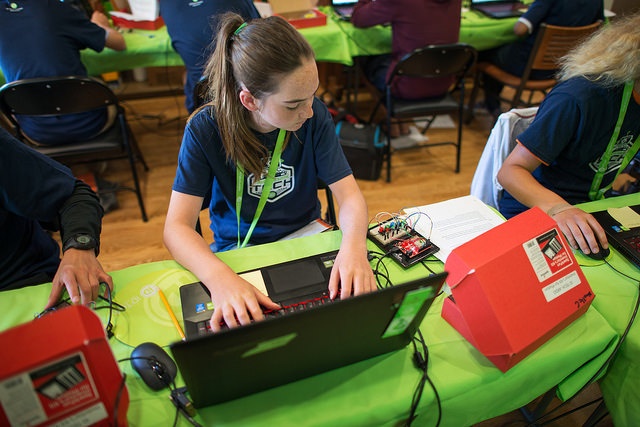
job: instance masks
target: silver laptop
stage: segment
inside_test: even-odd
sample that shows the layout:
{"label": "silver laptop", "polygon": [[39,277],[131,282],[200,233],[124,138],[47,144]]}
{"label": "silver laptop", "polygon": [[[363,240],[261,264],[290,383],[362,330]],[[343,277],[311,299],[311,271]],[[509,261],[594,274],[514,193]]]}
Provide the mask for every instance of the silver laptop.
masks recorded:
{"label": "silver laptop", "polygon": [[509,18],[521,16],[527,9],[527,6],[521,2],[516,0],[471,0],[470,9],[476,10],[489,17],[496,19]]}

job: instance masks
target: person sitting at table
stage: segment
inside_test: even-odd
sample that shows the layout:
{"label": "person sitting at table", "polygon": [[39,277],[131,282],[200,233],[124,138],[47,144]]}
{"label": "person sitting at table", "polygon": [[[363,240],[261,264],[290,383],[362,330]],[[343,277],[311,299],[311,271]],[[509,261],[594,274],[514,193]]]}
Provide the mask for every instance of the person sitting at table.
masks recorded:
{"label": "person sitting at table", "polygon": [[260,17],[259,13],[251,0],[219,0],[213,1],[183,2],[172,0],[160,0],[160,13],[166,25],[173,47],[183,60],[186,68],[186,80],[184,85],[185,105],[190,115],[198,106],[198,100],[194,98],[194,91],[197,84],[203,76],[204,66],[215,44],[215,34],[213,30],[216,28],[218,16],[225,12],[234,12],[239,14],[246,20]]}
{"label": "person sitting at table", "polygon": [[[521,39],[497,48],[479,52],[478,61],[493,63],[503,70],[515,76],[522,76],[535,42],[541,23],[546,23],[551,25],[572,27],[585,26],[604,19],[604,6],[602,0],[535,0],[513,26],[513,33]],[[495,120],[501,112],[500,101],[500,94],[503,88],[502,84],[490,76],[484,74],[483,78],[484,94],[484,107]],[[530,77],[534,80],[547,79],[552,78],[557,70],[533,70]]]}
{"label": "person sitting at table", "polygon": [[533,206],[538,206],[554,218],[574,249],[579,248],[586,254],[599,252],[598,241],[604,249],[609,248],[604,231],[593,217],[572,204],[601,198],[636,153],[640,143],[640,14],[604,27],[572,51],[563,59],[558,83],[546,97],[529,127],[517,137],[518,144],[506,159],[497,175],[498,180],[505,190],[500,205],[501,212],[507,219]]}
{"label": "person sitting at table", "polygon": [[[446,44],[458,42],[461,22],[461,0],[359,0],[355,6],[350,20],[354,26],[364,28],[382,24],[390,24],[392,32],[392,49],[390,54],[366,56],[358,58],[367,79],[381,93],[385,92],[386,80],[396,64],[402,57],[416,49],[431,44]],[[451,78],[443,78],[438,81],[407,77],[399,78],[392,89],[394,96],[406,99],[416,99],[440,96],[446,93],[453,81]],[[410,133],[407,123],[402,123],[399,129],[394,127],[391,131],[392,137]]]}
{"label": "person sitting at table", "polygon": [[[0,66],[7,82],[11,82],[22,79],[71,75],[87,76],[87,71],[80,58],[80,51],[87,47],[99,52],[103,50],[105,46],[117,50],[123,50],[127,47],[123,36],[110,26],[108,19],[103,13],[95,11],[90,20],[84,12],[62,1],[47,1],[25,2],[6,2],[5,7],[0,8]],[[51,145],[89,139],[108,127],[110,121],[115,120],[115,112],[111,116],[106,108],[92,112],[71,115],[48,117],[36,117],[20,116],[18,120],[24,133],[30,138],[40,144]]]}
{"label": "person sitting at table", "polygon": [[[277,309],[278,305],[235,273],[216,256],[215,252],[276,241],[320,217],[320,205],[317,194],[317,178],[328,184],[338,201],[342,243],[331,273],[329,289],[331,299],[375,290],[376,283],[367,258],[366,235],[368,221],[366,204],[339,144],[331,117],[325,105],[315,97],[319,79],[313,50],[301,34],[283,18],[277,16],[245,22],[241,16],[231,13],[220,17],[217,45],[205,69],[212,102],[192,115],[186,126],[179,155],[177,170],[164,227],[164,242],[174,258],[194,274],[209,289],[214,307],[211,324],[213,330],[218,331],[222,320],[230,327],[263,319],[262,308]],[[194,228],[205,199],[208,203],[214,242],[210,248]]]}
{"label": "person sitting at table", "polygon": [[[45,309],[56,304],[65,287],[72,302],[86,304],[95,300],[98,296],[100,282],[105,282],[112,288],[112,279],[103,269],[97,258],[103,211],[97,196],[88,185],[74,177],[68,168],[32,149],[12,136],[0,127],[0,240],[0,292],[53,281],[53,287]],[[46,230],[54,231],[60,229],[62,245],[62,260],[59,246]]]}

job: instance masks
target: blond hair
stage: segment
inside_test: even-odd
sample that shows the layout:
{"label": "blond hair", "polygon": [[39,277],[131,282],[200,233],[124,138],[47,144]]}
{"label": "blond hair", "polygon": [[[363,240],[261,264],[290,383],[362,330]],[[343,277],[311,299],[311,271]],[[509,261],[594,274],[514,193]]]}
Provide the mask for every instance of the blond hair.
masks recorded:
{"label": "blond hair", "polygon": [[566,55],[561,62],[561,66],[558,76],[561,81],[576,77],[583,77],[607,87],[617,86],[629,81],[635,81],[640,80],[640,12],[615,21],[611,24],[606,25],[596,32]]}

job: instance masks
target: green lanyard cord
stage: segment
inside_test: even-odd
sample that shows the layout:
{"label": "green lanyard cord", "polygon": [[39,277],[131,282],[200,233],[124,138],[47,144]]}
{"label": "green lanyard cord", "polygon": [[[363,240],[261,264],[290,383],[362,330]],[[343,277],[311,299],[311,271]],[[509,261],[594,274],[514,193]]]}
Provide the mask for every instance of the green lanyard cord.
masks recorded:
{"label": "green lanyard cord", "polygon": [[251,225],[245,237],[241,244],[240,226],[241,220],[240,216],[242,204],[242,199],[244,191],[244,177],[245,173],[242,165],[238,163],[236,169],[236,205],[237,227],[237,242],[238,248],[242,248],[246,246],[249,241],[254,229],[265,206],[268,198],[271,192],[280,161],[282,149],[286,134],[286,130],[280,129],[278,135],[275,147],[272,154],[266,178],[264,180],[262,191]]}
{"label": "green lanyard cord", "polygon": [[[597,171],[593,179],[588,195],[590,200],[598,200],[604,198],[604,195],[612,185],[615,177],[607,187],[600,188],[604,176],[609,164],[614,148],[619,136],[624,120],[633,89],[634,84],[633,80],[625,83],[619,114],[615,128],[607,147],[599,163]],[[617,171],[616,176],[628,165],[640,147],[640,136],[638,136],[630,149],[626,153],[620,166]]]}

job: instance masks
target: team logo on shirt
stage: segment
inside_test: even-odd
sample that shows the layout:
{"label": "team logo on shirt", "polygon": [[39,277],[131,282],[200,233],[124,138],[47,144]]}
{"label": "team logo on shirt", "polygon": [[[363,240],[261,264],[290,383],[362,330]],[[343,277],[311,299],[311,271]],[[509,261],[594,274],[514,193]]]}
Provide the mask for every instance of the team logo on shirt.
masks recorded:
{"label": "team logo on shirt", "polygon": [[189,0],[189,6],[192,7],[196,7],[202,5],[204,1],[202,0]]}
{"label": "team logo on shirt", "polygon": [[[606,174],[619,168],[628,150],[632,147],[633,143],[633,135],[627,134],[619,139],[616,143],[614,147],[608,164],[605,173]],[[603,157],[600,157],[593,162],[588,165],[594,172],[597,172],[600,163]]]}
{"label": "team logo on shirt", "polygon": [[[280,161],[273,184],[271,191],[267,200],[269,202],[275,202],[293,191],[295,185],[294,168],[284,164]],[[248,194],[259,199],[261,196],[269,165],[267,164],[259,180],[256,181],[254,174],[250,174],[247,179],[248,185]]]}

